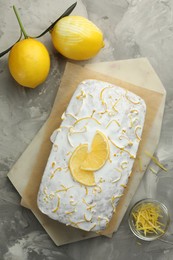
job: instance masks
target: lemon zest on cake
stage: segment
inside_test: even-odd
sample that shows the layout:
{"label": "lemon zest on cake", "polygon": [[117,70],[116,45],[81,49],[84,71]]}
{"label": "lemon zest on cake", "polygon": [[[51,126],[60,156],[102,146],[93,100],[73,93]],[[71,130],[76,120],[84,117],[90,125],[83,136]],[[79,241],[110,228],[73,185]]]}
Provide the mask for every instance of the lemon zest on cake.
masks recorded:
{"label": "lemon zest on cake", "polygon": [[65,118],[65,112],[64,112],[61,117],[62,120],[66,119]]}
{"label": "lemon zest on cake", "polygon": [[62,171],[62,167],[57,167],[53,172],[50,177],[50,179],[52,179],[57,171]]}
{"label": "lemon zest on cake", "polygon": [[108,137],[108,138],[113,145],[119,149],[122,150],[125,148],[123,147],[121,147],[114,143],[116,142],[112,141],[110,137]]}
{"label": "lemon zest on cake", "polygon": [[109,86],[104,88],[103,88],[100,93],[100,99],[102,102],[102,104],[105,104],[103,98],[103,92],[108,89],[113,88],[115,88],[113,86]]}
{"label": "lemon zest on cake", "polygon": [[141,139],[137,133],[138,128],[139,129],[142,129],[142,127],[138,125],[138,126],[135,127],[135,133],[136,137],[140,142]]}
{"label": "lemon zest on cake", "polygon": [[116,179],[112,181],[112,183],[116,183],[117,182],[121,179],[122,175],[122,172],[121,172],[119,177]]}
{"label": "lemon zest on cake", "polygon": [[117,112],[119,111],[114,107],[119,103],[119,102],[122,98],[122,94],[119,99],[116,100],[112,107],[116,113]]}
{"label": "lemon zest on cake", "polygon": [[68,132],[67,137],[69,143],[73,148],[74,146],[71,141],[70,138],[70,132]]}
{"label": "lemon zest on cake", "polygon": [[96,204],[91,204],[93,205],[89,205],[87,208],[87,210],[90,210],[96,206]]}
{"label": "lemon zest on cake", "polygon": [[85,186],[85,188],[84,186],[86,194],[84,195],[88,195],[88,187]]}
{"label": "lemon zest on cake", "polygon": [[70,116],[76,120],[78,120],[78,118],[74,115],[71,113],[67,113],[66,116]]}
{"label": "lemon zest on cake", "polygon": [[[127,166],[128,162],[126,161],[125,161],[121,163],[121,168],[123,169],[127,168]],[[124,165],[125,165],[125,166],[124,167]]]}
{"label": "lemon zest on cake", "polygon": [[54,213],[55,213],[59,210],[60,204],[60,197],[58,195],[58,200],[56,208],[53,210],[51,211]]}
{"label": "lemon zest on cake", "polygon": [[96,226],[96,224],[95,224],[87,231],[92,231]]}
{"label": "lemon zest on cake", "polygon": [[135,109],[130,110],[131,113],[134,113],[139,114],[139,111]]}
{"label": "lemon zest on cake", "polygon": [[76,206],[78,202],[73,201],[75,200],[70,200],[70,204],[73,206]]}
{"label": "lemon zest on cake", "polygon": [[139,105],[140,101],[131,100],[128,96],[127,93],[128,95],[128,91],[126,90],[125,96],[128,101],[132,103],[137,105],[138,103]]}
{"label": "lemon zest on cake", "polygon": [[115,170],[121,173],[122,173],[122,169],[116,168],[115,169]]}
{"label": "lemon zest on cake", "polygon": [[120,138],[118,139],[122,140],[123,138],[127,140],[128,140],[128,145],[131,146],[133,145],[133,142],[129,139],[130,138],[124,135],[122,135],[118,137]]}
{"label": "lemon zest on cake", "polygon": [[84,219],[86,222],[90,222],[92,219],[92,215],[90,219],[87,219],[86,214],[84,214]]}
{"label": "lemon zest on cake", "polygon": [[71,215],[77,211],[75,210],[71,211],[68,211],[64,213],[67,215]]}
{"label": "lemon zest on cake", "polygon": [[55,162],[54,162],[53,161],[51,165],[53,169],[56,164]]}
{"label": "lemon zest on cake", "polygon": [[86,96],[86,92],[85,94],[84,90],[81,90],[81,92],[77,97],[76,95],[76,99],[80,99],[78,100],[85,98]]}
{"label": "lemon zest on cake", "polygon": [[61,192],[66,192],[71,188],[75,186],[72,186],[68,187],[68,188],[63,185],[59,185],[63,188],[59,190],[56,190],[56,193]]}
{"label": "lemon zest on cake", "polygon": [[113,120],[109,120],[111,121],[107,124],[106,128],[108,128],[110,125],[111,124],[114,122],[120,127],[120,123],[116,120],[115,119]]}
{"label": "lemon zest on cake", "polygon": [[88,116],[89,117],[85,117],[78,119],[79,120],[75,121],[74,126],[80,122],[84,120],[94,120],[97,124],[101,125],[101,124],[96,118]]}
{"label": "lemon zest on cake", "polygon": [[102,191],[102,187],[101,189],[100,185],[97,184],[97,186],[93,188],[93,194],[96,194],[96,192],[101,193]]}
{"label": "lemon zest on cake", "polygon": [[128,186],[124,184],[119,185],[124,188],[126,188]]}
{"label": "lemon zest on cake", "polygon": [[152,156],[152,154],[148,153],[150,152],[145,151],[145,154],[152,159],[153,162],[162,169],[167,172],[168,171],[167,168],[164,167],[159,161],[156,157]]}

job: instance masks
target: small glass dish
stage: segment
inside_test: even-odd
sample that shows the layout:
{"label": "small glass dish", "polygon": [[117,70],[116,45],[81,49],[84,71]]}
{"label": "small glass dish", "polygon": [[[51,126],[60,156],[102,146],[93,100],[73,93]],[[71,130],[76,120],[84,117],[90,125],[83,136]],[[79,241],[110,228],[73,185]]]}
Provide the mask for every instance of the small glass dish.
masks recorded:
{"label": "small glass dish", "polygon": [[[138,237],[139,239],[147,241],[151,241],[159,238],[165,234],[167,230],[169,223],[170,219],[168,210],[166,206],[162,203],[156,200],[152,199],[143,199],[135,204],[131,209],[130,211],[128,220],[129,226],[134,235]],[[143,226],[142,226],[139,218],[142,218],[142,222],[145,221],[145,227],[153,225],[154,228],[153,222],[152,224],[150,220],[149,222],[150,217],[143,217],[143,212],[145,212],[140,210],[144,208],[149,206],[154,207],[160,215],[157,219],[158,223],[157,225],[158,229],[154,229],[154,231],[149,230],[145,235],[144,231]],[[160,232],[159,228],[160,229],[162,230]],[[139,211],[141,211],[140,213],[139,215]],[[138,225],[138,229],[137,227],[136,225]]]}

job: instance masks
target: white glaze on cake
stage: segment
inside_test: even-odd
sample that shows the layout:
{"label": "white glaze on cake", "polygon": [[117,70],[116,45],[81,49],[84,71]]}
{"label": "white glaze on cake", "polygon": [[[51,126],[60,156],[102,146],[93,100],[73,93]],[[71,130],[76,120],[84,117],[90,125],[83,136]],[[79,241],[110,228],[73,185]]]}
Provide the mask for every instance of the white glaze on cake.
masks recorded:
{"label": "white glaze on cake", "polygon": [[[146,107],[145,103],[140,97],[117,86],[105,82],[93,80],[85,80],[77,88],[68,106],[67,110],[63,113],[61,127],[52,135],[53,146],[44,172],[39,191],[37,203],[40,210],[51,218],[59,221],[65,224],[88,231],[97,231],[105,229],[111,218],[128,182],[132,169],[141,137],[145,118]],[[95,177],[96,186],[85,186],[77,182],[73,179],[68,167],[69,159],[72,153],[77,146],[84,143],[88,143],[90,147],[93,138],[97,130],[101,131],[108,138],[110,147],[110,157],[102,168],[94,173]],[[78,119],[85,118],[81,120]]]}

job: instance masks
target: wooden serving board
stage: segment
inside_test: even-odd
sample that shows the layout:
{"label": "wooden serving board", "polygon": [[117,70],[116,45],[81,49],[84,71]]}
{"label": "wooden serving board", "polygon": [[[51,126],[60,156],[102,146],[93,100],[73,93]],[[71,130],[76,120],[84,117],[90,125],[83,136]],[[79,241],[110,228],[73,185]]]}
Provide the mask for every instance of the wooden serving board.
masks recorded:
{"label": "wooden serving board", "polygon": [[[59,88],[52,111],[49,118],[38,133],[26,150],[16,163],[9,173],[8,176],[11,181],[23,198],[22,200],[22,204],[30,208],[50,236],[57,245],[65,244],[97,236],[97,234],[90,232],[85,232],[71,227],[67,227],[57,221],[52,220],[40,212],[37,207],[36,199],[41,177],[49,155],[51,147],[50,136],[54,130],[58,127],[61,121],[60,117],[66,108],[73,93],[78,84],[83,80],[90,78],[107,81],[132,91],[142,97],[147,102],[147,113],[141,145],[139,146],[138,158],[141,157],[143,161],[144,168],[142,172],[139,171],[138,160],[136,160],[130,180],[125,194],[121,200],[117,208],[117,214],[115,214],[107,229],[103,234],[106,235],[111,234],[116,231],[124,215],[134,193],[138,186],[148,164],[150,160],[144,154],[144,150],[146,149],[152,153],[154,152],[159,139],[159,135],[154,135],[155,131],[160,132],[163,112],[164,108],[165,94],[163,87],[154,91],[146,88],[137,86],[99,73],[94,71],[94,67],[90,70],[68,63]],[[158,86],[158,79],[154,81],[152,77],[153,82],[152,86]],[[106,68],[110,71],[110,64],[105,64]],[[112,69],[116,71],[116,69],[113,65]],[[153,75],[154,72],[150,73]]]}

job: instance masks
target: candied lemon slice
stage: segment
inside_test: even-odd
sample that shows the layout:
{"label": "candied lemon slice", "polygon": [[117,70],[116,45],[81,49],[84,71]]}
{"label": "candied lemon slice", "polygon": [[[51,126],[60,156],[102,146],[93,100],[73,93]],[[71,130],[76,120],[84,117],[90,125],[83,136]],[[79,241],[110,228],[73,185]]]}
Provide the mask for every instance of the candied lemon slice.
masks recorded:
{"label": "candied lemon slice", "polygon": [[81,165],[88,153],[88,145],[86,144],[81,144],[75,149],[70,158],[69,163],[69,168],[72,175],[75,180],[80,183],[89,186],[93,186],[97,184],[95,184],[94,173],[91,171],[86,171],[82,169],[81,170]]}
{"label": "candied lemon slice", "polygon": [[96,171],[100,169],[106,162],[109,156],[109,146],[107,137],[101,132],[99,131],[97,131],[93,139],[91,147],[91,152],[88,153],[81,164],[81,168],[82,170],[91,171]]}

